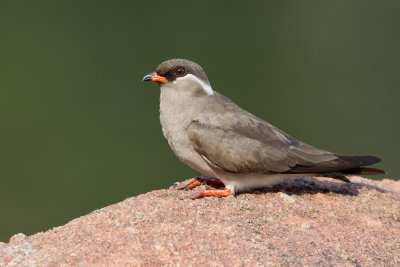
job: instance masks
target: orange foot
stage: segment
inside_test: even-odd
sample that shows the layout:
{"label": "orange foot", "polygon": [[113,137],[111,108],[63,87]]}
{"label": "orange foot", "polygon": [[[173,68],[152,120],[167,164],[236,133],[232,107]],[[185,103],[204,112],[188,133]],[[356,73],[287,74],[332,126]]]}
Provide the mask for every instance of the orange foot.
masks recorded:
{"label": "orange foot", "polygon": [[201,198],[205,196],[226,196],[233,195],[231,191],[228,189],[223,189],[221,190],[215,189],[213,190],[203,190],[194,194],[193,194],[189,197],[192,199],[196,199]]}
{"label": "orange foot", "polygon": [[180,183],[176,186],[176,189],[181,190],[189,190],[194,188],[200,185],[212,185],[218,187],[224,187],[224,184],[219,180],[215,178],[196,177],[184,181]]}

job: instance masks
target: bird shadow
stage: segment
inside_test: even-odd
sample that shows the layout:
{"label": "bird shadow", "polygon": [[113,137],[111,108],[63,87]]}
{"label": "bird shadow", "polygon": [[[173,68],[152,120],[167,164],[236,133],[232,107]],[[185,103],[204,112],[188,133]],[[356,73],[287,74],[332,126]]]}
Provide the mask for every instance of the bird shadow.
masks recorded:
{"label": "bird shadow", "polygon": [[375,190],[382,193],[389,193],[390,191],[383,189],[373,185],[362,183],[347,183],[332,181],[325,179],[320,179],[312,177],[299,177],[285,180],[283,183],[275,185],[271,187],[265,188],[260,188],[251,192],[257,194],[274,193],[281,192],[292,195],[316,194],[320,193],[324,194],[333,193],[342,195],[357,196],[360,190],[364,188],[371,190]]}

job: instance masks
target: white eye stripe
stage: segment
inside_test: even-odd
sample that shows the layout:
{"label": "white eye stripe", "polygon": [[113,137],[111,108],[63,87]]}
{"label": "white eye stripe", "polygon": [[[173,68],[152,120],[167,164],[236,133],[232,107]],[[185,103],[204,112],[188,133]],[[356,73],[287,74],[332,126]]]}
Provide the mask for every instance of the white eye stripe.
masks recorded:
{"label": "white eye stripe", "polygon": [[183,77],[178,77],[173,83],[175,84],[181,81],[188,80],[194,81],[195,82],[201,85],[202,89],[209,95],[213,95],[213,91],[214,92],[211,86],[207,84],[192,74],[188,74]]}

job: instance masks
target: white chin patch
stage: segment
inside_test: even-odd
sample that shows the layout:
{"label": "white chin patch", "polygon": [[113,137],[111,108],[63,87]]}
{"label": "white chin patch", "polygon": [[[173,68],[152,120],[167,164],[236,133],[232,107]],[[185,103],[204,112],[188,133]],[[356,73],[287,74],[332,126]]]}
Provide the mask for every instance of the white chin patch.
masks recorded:
{"label": "white chin patch", "polygon": [[192,74],[187,74],[186,76],[177,78],[173,83],[174,84],[182,83],[187,82],[189,87],[192,83],[200,85],[201,88],[209,95],[213,95],[213,91],[214,92],[211,86],[207,84]]}

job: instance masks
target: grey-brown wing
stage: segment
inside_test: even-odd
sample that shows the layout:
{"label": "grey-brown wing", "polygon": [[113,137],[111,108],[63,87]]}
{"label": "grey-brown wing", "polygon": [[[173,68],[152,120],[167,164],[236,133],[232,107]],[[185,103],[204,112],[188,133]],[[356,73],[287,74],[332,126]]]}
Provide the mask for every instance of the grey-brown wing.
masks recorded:
{"label": "grey-brown wing", "polygon": [[252,131],[247,124],[245,129],[224,129],[195,121],[187,128],[188,136],[192,143],[195,150],[205,158],[210,163],[229,172],[240,173],[254,173],[289,172],[297,166],[307,166],[311,167],[308,171],[315,165],[337,159],[337,156],[332,153],[313,147],[298,141],[270,125],[266,124],[261,127],[258,125],[254,132],[264,131],[268,135],[261,138],[255,138],[244,134]]}

